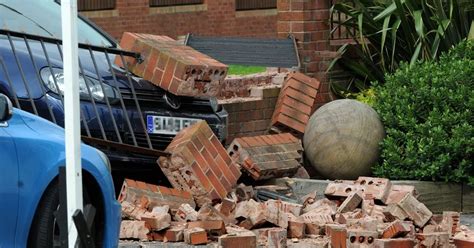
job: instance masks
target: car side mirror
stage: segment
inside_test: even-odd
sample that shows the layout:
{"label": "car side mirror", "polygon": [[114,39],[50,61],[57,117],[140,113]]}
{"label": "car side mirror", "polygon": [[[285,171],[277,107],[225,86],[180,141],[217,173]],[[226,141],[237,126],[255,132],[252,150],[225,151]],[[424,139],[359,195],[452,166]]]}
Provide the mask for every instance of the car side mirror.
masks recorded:
{"label": "car side mirror", "polygon": [[11,102],[8,97],[0,93],[0,122],[3,122],[7,121],[12,117],[13,113],[13,106]]}

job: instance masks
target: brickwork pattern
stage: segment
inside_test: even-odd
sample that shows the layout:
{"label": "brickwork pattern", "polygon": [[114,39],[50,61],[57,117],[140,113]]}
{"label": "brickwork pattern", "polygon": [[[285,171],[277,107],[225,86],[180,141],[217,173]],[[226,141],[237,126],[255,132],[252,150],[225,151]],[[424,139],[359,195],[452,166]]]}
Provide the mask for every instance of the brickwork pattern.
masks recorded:
{"label": "brickwork pattern", "polygon": [[91,17],[91,20],[110,33],[113,37],[118,38],[126,31],[158,34],[162,34],[176,38],[177,36],[189,33],[201,35],[214,35],[256,37],[276,37],[276,21],[277,15],[266,11],[261,14],[240,16],[236,15],[241,11],[235,12],[235,0],[205,0],[203,5],[178,6],[166,7],[162,8],[156,7],[149,7],[149,0],[116,0],[115,16],[107,13],[111,11],[93,11],[81,12],[84,14]]}
{"label": "brickwork pattern", "polygon": [[[144,61],[140,62],[132,58],[127,58],[128,69],[135,74],[140,76],[158,86],[176,95],[180,95],[197,96],[201,95],[210,96],[218,96],[220,93],[221,85],[227,73],[227,66],[206,55],[199,52],[190,47],[178,43],[170,37],[146,34],[142,34],[125,32],[122,37],[120,45],[124,49],[140,53]],[[122,66],[121,60],[115,62]]]}
{"label": "brickwork pattern", "polygon": [[280,90],[280,86],[273,86],[271,87],[256,87],[251,90],[251,94],[259,95],[255,97],[243,98],[232,100],[222,100],[218,102],[227,110],[229,116],[228,135],[227,142],[229,143],[238,137],[262,135],[266,133],[270,126],[271,117],[272,117]]}
{"label": "brickwork pattern", "polygon": [[236,138],[229,146],[227,150],[228,153],[237,164],[241,165],[244,170],[255,180],[261,180],[278,177],[290,176],[294,174],[301,165],[300,163],[302,159],[303,148],[300,140],[288,133],[283,134],[265,135],[249,137]]}
{"label": "brickwork pattern", "polygon": [[310,118],[318,91],[320,83],[318,80],[307,76],[301,73],[295,72],[297,73],[290,73],[280,93],[271,122],[273,132],[290,132],[297,137],[302,138],[306,125]]}
{"label": "brickwork pattern", "polygon": [[180,189],[190,192],[194,197],[199,207],[214,200],[219,200],[225,198],[228,193],[232,190],[241,174],[236,165],[234,164],[224,148],[205,121],[201,121],[179,132],[167,148],[166,151],[172,154],[170,157],[160,157],[158,163],[164,173],[174,188]]}

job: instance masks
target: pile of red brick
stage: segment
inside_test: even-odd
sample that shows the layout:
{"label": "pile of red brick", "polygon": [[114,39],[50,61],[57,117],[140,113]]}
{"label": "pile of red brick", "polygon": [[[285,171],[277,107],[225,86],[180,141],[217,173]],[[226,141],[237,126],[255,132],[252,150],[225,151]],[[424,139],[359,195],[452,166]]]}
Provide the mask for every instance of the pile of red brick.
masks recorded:
{"label": "pile of red brick", "polygon": [[315,192],[298,199],[293,198],[291,193],[281,197],[292,202],[272,199],[262,200],[255,192],[262,188],[272,191],[279,187],[265,186],[254,187],[242,185],[233,188],[218,201],[205,203],[196,210],[191,196],[188,192],[126,180],[122,189],[121,200],[124,220],[122,224],[121,239],[148,240],[167,242],[185,242],[192,245],[217,243],[221,247],[391,247],[474,247],[474,232],[464,226],[460,226],[460,214],[456,212],[444,212],[439,215],[434,214],[422,203],[417,200],[417,195],[414,187],[406,185],[392,185],[389,179],[365,177],[361,177],[355,181],[335,181],[329,184],[324,192],[327,198],[316,199]]}

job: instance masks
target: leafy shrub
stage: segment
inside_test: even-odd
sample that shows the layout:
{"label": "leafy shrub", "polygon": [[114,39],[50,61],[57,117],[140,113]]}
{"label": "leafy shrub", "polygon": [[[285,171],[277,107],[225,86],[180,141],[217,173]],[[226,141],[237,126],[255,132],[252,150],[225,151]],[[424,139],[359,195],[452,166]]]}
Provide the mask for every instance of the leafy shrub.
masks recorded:
{"label": "leafy shrub", "polygon": [[402,61],[409,61],[412,66],[419,60],[424,61],[437,60],[441,52],[445,52],[468,36],[469,30],[474,14],[474,5],[473,0],[358,0],[342,0],[336,2],[332,8],[333,14],[341,14],[348,17],[341,19],[338,24],[344,27],[356,45],[345,45],[340,48],[341,55],[334,60],[329,69],[333,68],[336,64],[350,74],[351,78],[345,82],[335,82],[331,84],[332,90],[337,94],[348,92],[357,92],[371,86],[371,82],[377,81],[381,83],[385,81],[384,74],[393,72],[398,69]]}
{"label": "leafy shrub", "polygon": [[379,114],[385,127],[386,137],[381,144],[381,163],[373,168],[374,175],[398,179],[438,180],[456,182],[467,182],[474,186],[474,114],[474,41],[464,41],[448,53],[442,55],[439,62],[432,61],[416,64],[412,67],[405,63],[392,75],[387,76],[385,84],[376,86],[377,97],[374,107]]}

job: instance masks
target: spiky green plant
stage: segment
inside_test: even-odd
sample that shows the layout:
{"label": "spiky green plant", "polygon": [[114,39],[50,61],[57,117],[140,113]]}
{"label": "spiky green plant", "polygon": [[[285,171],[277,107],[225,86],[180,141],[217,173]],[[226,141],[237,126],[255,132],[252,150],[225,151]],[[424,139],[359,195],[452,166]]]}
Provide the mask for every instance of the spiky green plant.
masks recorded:
{"label": "spiky green plant", "polygon": [[355,44],[345,44],[339,50],[341,56],[335,59],[330,66],[330,70],[337,64],[352,75],[349,81],[332,85],[333,90],[337,93],[357,92],[370,86],[371,82],[377,81],[383,83],[385,74],[393,72],[397,69],[402,61],[408,61],[412,65],[419,61],[428,61],[437,59],[441,52],[446,51],[467,37],[474,14],[474,2],[470,0],[341,0],[332,6],[331,12],[337,12],[347,15],[346,19],[337,23],[345,28],[349,33]]}

